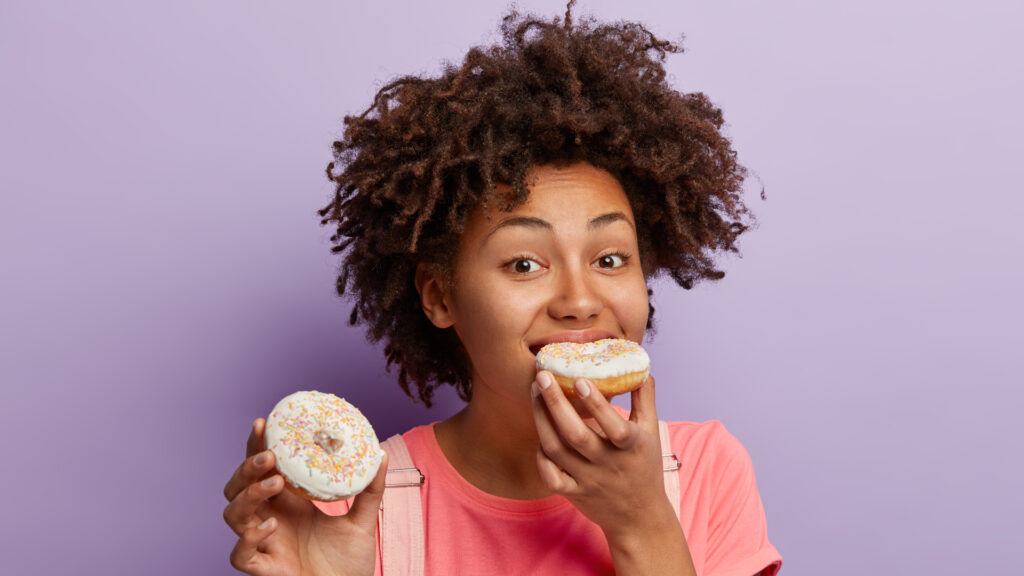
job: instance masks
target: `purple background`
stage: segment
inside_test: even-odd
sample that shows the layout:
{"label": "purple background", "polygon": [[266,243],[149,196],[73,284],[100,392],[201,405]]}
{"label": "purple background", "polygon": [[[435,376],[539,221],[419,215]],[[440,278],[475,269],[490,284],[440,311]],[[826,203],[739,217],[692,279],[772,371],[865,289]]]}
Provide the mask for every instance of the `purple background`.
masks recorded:
{"label": "purple background", "polygon": [[[339,2],[122,2],[54,3],[5,0],[0,7],[0,288],[0,426],[5,439],[0,544],[6,574],[228,574],[233,535],[221,520],[223,484],[240,460],[249,424],[289,391],[314,388],[341,393],[363,408],[383,436],[448,415],[460,405],[449,393],[430,412],[407,401],[359,331],[347,327],[348,305],[333,295],[334,260],[315,214],[333,190],[322,174],[344,114],[362,111],[378,87],[399,73],[437,71],[442,58],[457,59],[472,45],[495,40],[503,3]],[[724,108],[738,152],[767,188],[768,202],[760,202],[756,179],[749,194],[761,228],[742,239],[743,259],[728,259],[726,280],[686,292],[662,282],[655,287],[660,329],[650,347],[659,381],[659,413],[668,419],[720,419],[747,447],[755,462],[772,540],[786,559],[786,576],[829,574],[992,574],[1017,572],[1024,536],[1021,451],[1022,357],[1021,185],[1024,11],[1017,2],[617,2],[589,0],[580,9],[607,19],[636,18],[668,38],[685,32],[687,52],[667,64],[678,89],[703,91]],[[558,16],[564,5],[532,0],[521,7]]]}

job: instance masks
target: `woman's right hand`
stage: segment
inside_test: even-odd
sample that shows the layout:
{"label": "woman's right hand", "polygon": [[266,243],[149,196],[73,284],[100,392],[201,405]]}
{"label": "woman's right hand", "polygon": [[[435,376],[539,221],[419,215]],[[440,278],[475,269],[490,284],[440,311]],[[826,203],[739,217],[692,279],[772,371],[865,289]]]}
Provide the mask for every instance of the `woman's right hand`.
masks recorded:
{"label": "woman's right hand", "polygon": [[314,576],[325,575],[372,576],[375,562],[377,521],[387,467],[386,453],[375,478],[367,488],[355,498],[352,507],[346,515],[334,517],[324,514],[310,502],[285,489],[283,477],[276,472],[274,454],[265,448],[264,434],[265,420],[259,418],[255,422],[247,443],[247,457],[235,471],[223,491],[229,502],[224,511],[224,520],[240,538],[230,555],[231,564],[240,571],[255,576]]}

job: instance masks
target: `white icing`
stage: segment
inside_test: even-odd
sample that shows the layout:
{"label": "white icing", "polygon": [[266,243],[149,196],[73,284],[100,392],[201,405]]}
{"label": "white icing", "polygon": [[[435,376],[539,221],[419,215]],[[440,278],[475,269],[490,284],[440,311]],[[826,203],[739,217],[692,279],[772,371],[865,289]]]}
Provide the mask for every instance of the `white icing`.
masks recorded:
{"label": "white icing", "polygon": [[650,360],[648,355],[639,344],[631,341],[618,339],[603,339],[595,342],[583,343],[566,342],[550,344],[540,349],[536,356],[537,368],[551,371],[570,378],[580,378],[597,379],[615,377],[631,373],[649,371]]}
{"label": "white icing", "polygon": [[384,455],[370,423],[353,405],[334,395],[312,391],[295,392],[284,398],[275,406],[267,420],[265,434],[267,447],[275,453],[278,470],[292,483],[318,499],[331,500],[347,498],[364,490],[376,474]]}

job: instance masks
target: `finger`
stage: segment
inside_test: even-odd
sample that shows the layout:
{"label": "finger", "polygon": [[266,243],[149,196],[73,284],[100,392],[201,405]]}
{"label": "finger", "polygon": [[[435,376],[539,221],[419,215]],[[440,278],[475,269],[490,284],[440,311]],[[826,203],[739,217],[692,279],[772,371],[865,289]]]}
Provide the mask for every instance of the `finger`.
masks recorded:
{"label": "finger", "polygon": [[656,409],[655,394],[655,380],[652,374],[649,374],[647,378],[641,386],[635,390],[631,392],[631,405],[630,420],[638,424],[641,428],[650,433],[656,433],[658,429],[658,418]]}
{"label": "finger", "polygon": [[262,503],[281,492],[284,488],[283,478],[279,475],[274,475],[268,478],[250,485],[242,491],[225,507],[223,515],[225,522],[239,535],[261,521],[257,514],[257,510]]}
{"label": "finger", "polygon": [[601,440],[594,431],[589,428],[566,397],[551,373],[545,370],[540,370],[537,374],[535,384],[538,388],[551,420],[560,435],[566,443],[582,454],[592,454],[601,447]]}
{"label": "finger", "polygon": [[584,379],[578,379],[575,383],[575,392],[580,401],[599,426],[604,437],[617,447],[621,449],[629,449],[634,445],[638,436],[638,428],[619,415],[604,396],[598,392],[591,381]]}
{"label": "finger", "polygon": [[249,457],[265,449],[264,435],[266,422],[263,418],[259,418],[254,421],[253,426],[247,441],[247,449],[246,456]]}
{"label": "finger", "polygon": [[[548,408],[541,396],[539,389],[535,383],[532,388],[535,395],[532,405],[540,446],[540,451],[559,468],[566,471],[570,474],[579,473],[588,462],[576,449],[566,443],[552,419]],[[582,427],[588,435],[596,438],[596,434],[588,427],[584,423]],[[551,388],[558,388],[556,383]]]}
{"label": "finger", "polygon": [[567,473],[556,464],[544,453],[542,449],[538,449],[537,454],[537,465],[539,474],[545,486],[554,493],[561,494],[568,494],[574,492],[578,488],[579,484],[571,475]]}
{"label": "finger", "polygon": [[230,558],[231,565],[238,570],[254,576],[262,576],[270,573],[271,565],[270,556],[259,551],[260,545],[277,529],[277,521],[273,518],[268,518],[260,524],[244,531],[231,553]]}
{"label": "finger", "polygon": [[224,491],[225,498],[231,502],[240,492],[275,469],[275,457],[272,451],[266,450],[248,458],[237,468],[225,486]]}
{"label": "finger", "polygon": [[378,512],[384,491],[388,461],[388,456],[385,451],[378,469],[377,474],[371,483],[359,494],[355,496],[352,507],[345,517],[351,520],[369,532],[375,530],[378,516]]}

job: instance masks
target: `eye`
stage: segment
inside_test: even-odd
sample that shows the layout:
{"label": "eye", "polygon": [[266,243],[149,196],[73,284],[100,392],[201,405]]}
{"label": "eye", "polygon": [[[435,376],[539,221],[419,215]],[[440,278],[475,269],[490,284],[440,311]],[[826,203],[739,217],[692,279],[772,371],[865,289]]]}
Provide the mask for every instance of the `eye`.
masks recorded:
{"label": "eye", "polygon": [[611,269],[618,268],[625,264],[625,263],[629,256],[618,254],[610,254],[599,257],[595,262],[595,265],[600,268]]}
{"label": "eye", "polygon": [[528,258],[517,258],[507,265],[512,271],[518,274],[527,274],[539,271],[541,267],[536,261]]}

